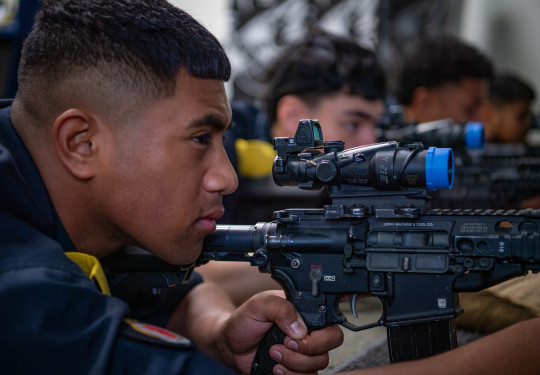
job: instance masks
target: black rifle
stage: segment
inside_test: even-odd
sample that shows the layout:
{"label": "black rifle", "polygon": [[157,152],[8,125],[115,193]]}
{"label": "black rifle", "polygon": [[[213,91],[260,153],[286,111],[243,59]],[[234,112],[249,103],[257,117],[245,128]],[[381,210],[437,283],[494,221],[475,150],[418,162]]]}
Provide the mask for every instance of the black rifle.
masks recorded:
{"label": "black rifle", "polygon": [[[278,281],[311,330],[337,323],[352,330],[360,330],[379,325],[387,326],[388,343],[391,362],[416,359],[439,353],[457,346],[454,320],[462,312],[457,293],[480,290],[516,276],[540,270],[540,211],[517,212],[430,210],[425,187],[448,188],[452,183],[452,154],[448,149],[423,151],[418,144],[402,148],[391,142],[359,147],[343,151],[341,142],[324,142],[324,152],[317,122],[301,121],[295,138],[277,138],[274,143],[278,152],[273,172],[275,182],[279,185],[297,185],[305,190],[329,186],[332,204],[319,209],[288,209],[275,212],[275,221],[250,225],[219,226],[215,232],[206,238],[200,263],[212,260],[247,261]],[[376,324],[357,327],[349,322],[339,309],[339,297],[345,293],[368,293],[381,298],[384,312]],[[267,373],[275,363],[268,355],[268,347],[283,340],[284,335],[275,325],[260,346],[252,369],[252,373]],[[439,152],[439,160],[430,160],[429,151]],[[434,181],[432,174],[439,175]]]}
{"label": "black rifle", "polygon": [[377,130],[379,141],[393,140],[402,143],[419,142],[439,147],[451,147],[454,152],[456,169],[453,188],[449,190],[440,190],[431,194],[432,207],[440,208],[463,209],[508,209],[520,207],[523,201],[539,195],[540,189],[540,156],[538,147],[527,147],[522,144],[487,144],[482,124],[476,122],[456,123],[449,119],[445,119],[423,123],[410,123],[405,120],[400,106],[391,106],[386,117],[380,122]]}
{"label": "black rifle", "polygon": [[480,150],[486,145],[486,139],[484,129],[482,124],[478,122],[456,123],[450,119],[443,119],[422,123],[403,124],[402,126],[390,126],[378,129],[378,137],[379,141],[385,141],[392,140],[403,144],[408,143],[419,142],[438,147],[450,147],[454,149],[473,150]]}
{"label": "black rifle", "polygon": [[385,114],[379,121],[376,130],[377,138],[379,142],[386,141],[396,141],[403,144],[418,142],[432,146],[441,147],[449,147],[459,154],[471,151],[481,150],[486,145],[486,138],[483,126],[480,122],[468,122],[458,123],[450,119],[441,119],[433,121],[421,123],[413,122],[406,119],[403,112],[403,107],[399,105],[389,105]]}
{"label": "black rifle", "polygon": [[441,208],[498,209],[507,209],[521,207],[524,201],[540,195],[540,147],[528,146],[521,144],[488,144],[478,155],[458,156],[455,161],[456,165],[456,171],[454,179],[454,186],[452,190],[442,190],[435,192],[432,196],[432,205]]}
{"label": "black rifle", "polygon": [[[317,189],[325,186],[330,190],[331,204],[318,209],[288,209],[274,212],[275,221],[246,225],[218,226],[217,230],[205,239],[202,253],[196,264],[203,264],[211,260],[226,261],[246,261],[263,272],[267,272],[282,285],[288,300],[294,304],[311,331],[336,323],[354,331],[386,325],[391,362],[418,359],[457,347],[455,319],[463,311],[459,305],[458,292],[476,291],[540,268],[540,211],[430,210],[428,190],[450,188],[453,176],[453,158],[451,149],[424,149],[420,143],[400,148],[395,141],[343,150],[343,142],[323,142],[318,122],[302,120],[294,138],[276,138],[275,145],[278,155],[275,160],[273,174],[277,185],[296,185],[304,189]],[[373,324],[357,326],[348,321],[339,308],[340,295],[366,293],[380,298],[383,306],[382,316]],[[275,363],[268,355],[270,345],[283,341],[284,333],[275,325],[260,343],[252,368],[252,374],[270,374]],[[107,271],[115,273],[114,267],[106,266]],[[163,274],[171,268],[164,263]]]}

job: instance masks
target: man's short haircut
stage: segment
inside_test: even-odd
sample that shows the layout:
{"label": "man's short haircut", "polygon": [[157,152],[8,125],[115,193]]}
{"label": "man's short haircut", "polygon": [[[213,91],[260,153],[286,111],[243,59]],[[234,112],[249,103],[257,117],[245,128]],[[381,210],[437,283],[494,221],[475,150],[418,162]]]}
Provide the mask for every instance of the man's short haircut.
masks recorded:
{"label": "man's short haircut", "polygon": [[413,54],[405,59],[398,78],[398,86],[396,92],[396,97],[403,106],[411,103],[414,91],[419,87],[426,87],[430,88],[439,87],[447,83],[457,84],[464,78],[490,79],[493,74],[493,66],[489,58],[474,47],[455,37],[444,35],[426,39],[419,44]]}
{"label": "man's short haircut", "polygon": [[501,73],[494,76],[490,82],[489,98],[492,103],[498,106],[509,104],[519,101],[526,101],[533,102],[536,96],[534,89],[520,77],[510,73]]}
{"label": "man's short haircut", "polygon": [[269,120],[273,123],[276,119],[276,110],[277,104],[282,97],[290,94],[297,95],[310,105],[316,105],[319,99],[341,91],[370,100],[383,99],[385,95],[385,73],[377,61],[375,53],[362,47],[353,40],[331,34],[317,29],[298,42],[285,48],[269,67],[265,73],[265,78],[267,82],[264,103]]}
{"label": "man's short haircut", "polygon": [[37,117],[55,109],[46,107],[61,99],[68,99],[76,85],[102,101],[127,93],[148,100],[171,96],[175,93],[176,79],[182,68],[193,77],[228,80],[231,73],[230,63],[222,47],[215,37],[189,15],[164,0],[43,0],[42,5],[36,16],[34,27],[25,42],[19,68],[19,91],[16,97]]}

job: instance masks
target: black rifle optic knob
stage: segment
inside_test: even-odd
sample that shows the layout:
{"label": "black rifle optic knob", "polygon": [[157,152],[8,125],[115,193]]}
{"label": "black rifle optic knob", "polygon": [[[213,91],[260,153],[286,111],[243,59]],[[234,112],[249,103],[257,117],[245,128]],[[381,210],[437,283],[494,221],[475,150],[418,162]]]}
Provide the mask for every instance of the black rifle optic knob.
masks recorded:
{"label": "black rifle optic knob", "polygon": [[325,160],[316,165],[316,175],[318,179],[322,182],[329,182],[333,180],[336,176],[337,174],[337,170],[336,166],[332,162]]}
{"label": "black rifle optic knob", "polygon": [[327,141],[325,142],[324,143],[324,153],[327,154],[333,152],[339,152],[344,150],[344,142],[342,141]]}

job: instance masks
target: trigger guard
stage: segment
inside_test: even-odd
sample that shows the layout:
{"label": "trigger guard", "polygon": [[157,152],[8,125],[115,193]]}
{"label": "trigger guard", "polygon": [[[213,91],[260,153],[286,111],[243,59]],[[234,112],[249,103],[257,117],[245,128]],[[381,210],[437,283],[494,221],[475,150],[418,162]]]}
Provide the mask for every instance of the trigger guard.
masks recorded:
{"label": "trigger guard", "polygon": [[[336,304],[336,315],[340,317],[341,322],[339,324],[344,327],[352,331],[360,331],[376,327],[385,325],[385,313],[384,308],[381,316],[376,322],[363,325],[360,326],[353,324],[347,320],[347,317],[343,313],[339,307],[339,304]],[[351,310],[356,319],[357,318],[356,309],[352,304],[356,302],[356,294],[354,294],[351,301]]]}
{"label": "trigger guard", "polygon": [[355,325],[351,323],[347,320],[346,319],[340,324],[344,327],[352,331],[360,331],[380,326],[384,325],[384,323],[381,318],[379,321],[372,323],[360,326]]}

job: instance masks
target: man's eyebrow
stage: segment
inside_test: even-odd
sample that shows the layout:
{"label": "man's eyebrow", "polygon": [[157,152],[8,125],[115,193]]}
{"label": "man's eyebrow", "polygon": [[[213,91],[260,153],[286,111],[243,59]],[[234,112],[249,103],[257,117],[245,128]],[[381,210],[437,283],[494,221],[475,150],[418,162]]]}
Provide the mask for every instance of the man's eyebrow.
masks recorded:
{"label": "man's eyebrow", "polygon": [[[374,119],[371,115],[364,111],[358,110],[351,110],[346,112],[347,115],[351,115],[363,118],[369,120],[374,120]],[[381,115],[382,117],[382,114]]]}
{"label": "man's eyebrow", "polygon": [[196,119],[189,123],[188,128],[196,128],[205,126],[209,126],[213,128],[213,129],[217,131],[221,131],[225,130],[231,126],[231,123],[227,124],[221,117],[211,114],[207,114],[202,117]]}

